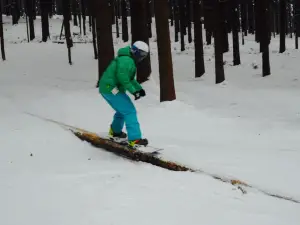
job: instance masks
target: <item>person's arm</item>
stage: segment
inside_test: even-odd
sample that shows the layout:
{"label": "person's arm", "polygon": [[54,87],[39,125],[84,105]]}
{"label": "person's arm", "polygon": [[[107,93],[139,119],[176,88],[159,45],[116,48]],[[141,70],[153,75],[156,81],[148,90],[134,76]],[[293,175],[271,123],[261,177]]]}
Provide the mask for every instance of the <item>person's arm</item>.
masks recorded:
{"label": "person's arm", "polygon": [[119,81],[124,88],[132,94],[134,94],[137,90],[135,86],[130,79],[130,74],[132,70],[133,64],[134,62],[130,59],[129,58],[127,59],[123,58],[121,62],[118,62],[118,68],[117,75],[116,75]]}
{"label": "person's arm", "polygon": [[133,79],[132,82],[133,85],[137,91],[141,91],[139,90],[143,89],[139,82],[135,79]]}

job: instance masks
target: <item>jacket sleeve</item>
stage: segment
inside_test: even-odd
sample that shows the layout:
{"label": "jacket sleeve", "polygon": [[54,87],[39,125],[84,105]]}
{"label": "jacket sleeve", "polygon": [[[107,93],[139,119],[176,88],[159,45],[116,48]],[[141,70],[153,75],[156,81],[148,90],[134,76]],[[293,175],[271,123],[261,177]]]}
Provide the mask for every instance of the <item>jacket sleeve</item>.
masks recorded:
{"label": "jacket sleeve", "polygon": [[132,83],[137,91],[141,90],[142,88],[142,87],[136,79],[134,79],[133,78]]}
{"label": "jacket sleeve", "polygon": [[130,59],[122,59],[122,61],[119,61],[118,64],[118,70],[116,75],[118,80],[123,87],[132,94],[137,91],[134,84],[132,82],[130,78],[131,76],[132,71],[135,71],[133,70],[134,62]]}

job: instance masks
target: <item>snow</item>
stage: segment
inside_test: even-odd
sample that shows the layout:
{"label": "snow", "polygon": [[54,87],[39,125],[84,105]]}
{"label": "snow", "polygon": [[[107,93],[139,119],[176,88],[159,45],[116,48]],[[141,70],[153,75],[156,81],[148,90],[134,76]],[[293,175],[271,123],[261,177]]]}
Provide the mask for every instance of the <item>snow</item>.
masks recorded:
{"label": "snow", "polygon": [[[93,59],[93,44],[76,44],[72,50],[73,66],[68,65],[66,46],[49,42],[41,44],[41,29],[39,19],[35,24],[37,39],[31,43],[26,42],[26,27],[23,21],[17,26],[10,25],[10,17],[4,17],[5,38],[7,61],[0,62],[0,203],[0,224],[7,225],[43,225],[146,224],[196,224],[217,225],[221,224],[298,225],[300,221],[300,208],[299,204],[266,195],[256,189],[248,188],[246,195],[230,184],[213,179],[209,174],[238,179],[263,191],[300,200],[300,183],[298,178],[300,169],[300,107],[298,103],[300,99],[298,64],[300,53],[294,49],[294,40],[287,38],[287,52],[278,54],[278,37],[272,39],[270,59],[272,76],[261,78],[261,57],[258,44],[254,42],[254,36],[246,36],[245,46],[240,45],[242,66],[232,67],[232,50],[224,55],[226,82],[215,85],[213,47],[205,45],[205,55],[206,75],[199,79],[194,78],[193,43],[188,44],[186,52],[180,52],[179,43],[172,43],[172,48],[177,99],[171,102],[160,103],[156,37],[151,38],[152,79],[144,84],[148,96],[135,102],[144,136],[148,138],[152,145],[165,148],[163,157],[203,171],[206,173],[172,172],[144,163],[132,162],[91,146],[55,124],[25,114],[31,113],[99,133],[107,131],[113,112],[100,96],[95,86],[97,79],[97,61]],[[58,37],[62,20],[57,17],[50,20],[52,37]],[[127,44],[114,36],[115,50]],[[257,64],[259,69],[253,69],[253,64]],[[86,38],[92,38],[89,32]],[[171,27],[172,40],[174,35]]]}

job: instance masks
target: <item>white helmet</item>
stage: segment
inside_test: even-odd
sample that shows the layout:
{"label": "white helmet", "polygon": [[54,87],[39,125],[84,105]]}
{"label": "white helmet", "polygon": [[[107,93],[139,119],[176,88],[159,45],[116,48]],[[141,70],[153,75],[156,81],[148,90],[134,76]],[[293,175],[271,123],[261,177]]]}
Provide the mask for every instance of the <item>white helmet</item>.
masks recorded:
{"label": "white helmet", "polygon": [[137,62],[141,62],[142,60],[146,58],[149,53],[149,48],[148,44],[142,41],[137,41],[132,45],[131,50],[131,51],[134,57]]}

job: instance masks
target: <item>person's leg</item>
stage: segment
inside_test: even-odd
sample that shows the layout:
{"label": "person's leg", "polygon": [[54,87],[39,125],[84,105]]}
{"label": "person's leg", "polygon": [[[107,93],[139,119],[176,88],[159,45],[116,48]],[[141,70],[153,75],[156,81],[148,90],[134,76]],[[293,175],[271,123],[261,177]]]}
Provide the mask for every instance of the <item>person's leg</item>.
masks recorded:
{"label": "person's leg", "polygon": [[113,121],[111,125],[111,127],[113,131],[113,132],[117,133],[121,133],[123,129],[124,125],[124,117],[120,112],[116,111],[115,115],[114,113]]}
{"label": "person's leg", "polygon": [[102,94],[103,97],[107,102],[116,112],[114,115],[113,120],[111,125],[111,129],[112,129],[114,133],[121,133],[123,129],[124,125],[124,117],[118,110],[115,106],[116,103],[114,102],[117,100],[113,100],[116,98],[115,95],[111,94]]}
{"label": "person's leg", "polygon": [[140,125],[137,118],[137,113],[134,105],[129,97],[126,93],[119,93],[115,95],[111,94],[107,95],[104,95],[105,98],[114,110],[122,115],[123,115],[125,122],[128,135],[128,141],[141,139],[142,136],[140,128]]}
{"label": "person's leg", "polygon": [[128,140],[130,141],[134,140],[138,140],[142,138],[142,135],[139,122],[138,121],[136,108],[135,107],[128,95],[125,94],[125,95],[121,97],[124,99],[124,110],[120,110],[123,115],[124,115],[125,123],[128,135]]}

